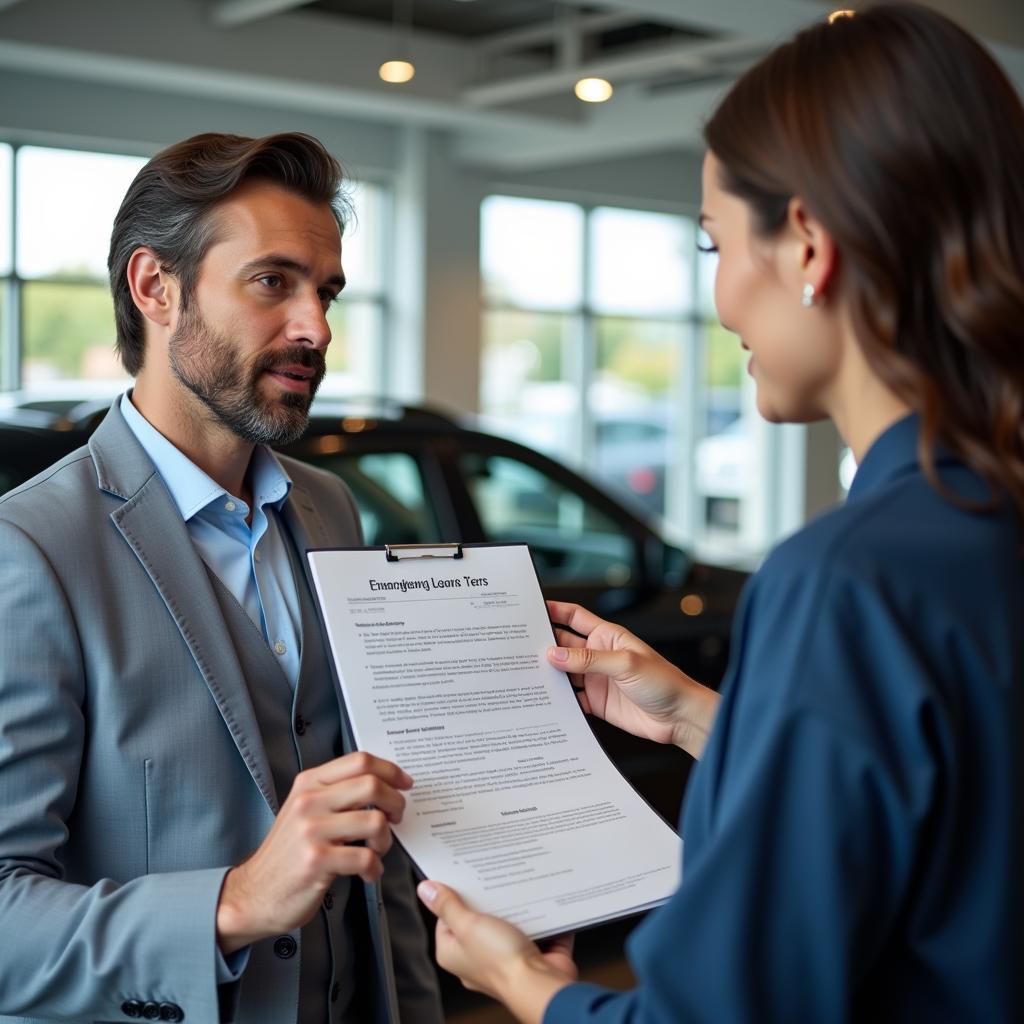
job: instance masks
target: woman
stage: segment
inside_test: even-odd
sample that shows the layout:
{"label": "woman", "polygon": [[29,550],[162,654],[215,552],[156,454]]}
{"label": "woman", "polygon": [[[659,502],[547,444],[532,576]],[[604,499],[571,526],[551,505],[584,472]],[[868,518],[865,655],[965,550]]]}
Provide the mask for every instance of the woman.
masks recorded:
{"label": "woman", "polygon": [[861,465],[847,502],[778,547],[748,585],[737,618],[733,659],[720,702],[628,634],[576,607],[554,606],[551,614],[586,637],[563,634],[549,657],[583,684],[583,709],[640,734],[702,753],[685,802],[685,877],[675,896],[639,926],[628,945],[639,987],[621,994],[578,983],[565,944],[542,951],[509,924],[473,912],[439,882],[422,882],[420,898],[438,914],[438,962],[530,1022],[1007,1021],[1024,1019],[1014,988],[1021,913],[1022,684],[1024,677],[1024,110],[1014,89],[982,47],[945,18],[920,7],[882,6],[807,29],[742,76],[707,123],[702,223],[720,257],[714,296],[721,319],[750,353],[759,412],[774,423],[832,418]]}

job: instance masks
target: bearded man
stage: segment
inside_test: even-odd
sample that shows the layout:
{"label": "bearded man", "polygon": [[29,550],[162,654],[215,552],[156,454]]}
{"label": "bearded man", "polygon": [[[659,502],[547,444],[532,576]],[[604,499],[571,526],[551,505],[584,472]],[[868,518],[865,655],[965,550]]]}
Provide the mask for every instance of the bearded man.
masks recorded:
{"label": "bearded man", "polygon": [[0,1019],[117,1021],[135,1018],[249,1024],[441,1021],[440,1003],[405,856],[391,846],[389,823],[400,819],[411,779],[393,763],[353,750],[304,569],[307,548],[358,545],[361,535],[353,497],[337,478],[273,453],[268,446],[298,438],[325,370],[329,308],[344,287],[340,248],[345,211],[339,166],[318,141],[296,133],[255,139],[206,133],[154,156],[135,178],[115,219],[109,262],[120,357],[135,381],[83,447],[0,501]]}

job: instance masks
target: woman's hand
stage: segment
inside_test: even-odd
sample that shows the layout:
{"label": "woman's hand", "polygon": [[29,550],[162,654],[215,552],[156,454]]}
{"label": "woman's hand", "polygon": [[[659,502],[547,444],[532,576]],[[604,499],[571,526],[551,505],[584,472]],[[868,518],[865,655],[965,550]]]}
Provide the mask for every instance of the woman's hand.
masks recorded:
{"label": "woman's hand", "polygon": [[425,881],[416,889],[420,898],[438,918],[436,933],[436,952],[439,965],[459,977],[466,988],[484,993],[504,1003],[519,1020],[531,1024],[541,1021],[547,1004],[557,991],[576,980],[578,971],[571,957],[572,936],[561,936],[545,941],[543,950],[516,927],[496,917],[475,912],[464,903],[457,893],[440,883]]}
{"label": "woman's hand", "polygon": [[603,620],[576,604],[547,601],[559,646],[548,650],[549,663],[569,673],[584,711],[638,736],[662,743],[673,743],[699,759],[717,713],[719,694],[695,681],[623,627]]}

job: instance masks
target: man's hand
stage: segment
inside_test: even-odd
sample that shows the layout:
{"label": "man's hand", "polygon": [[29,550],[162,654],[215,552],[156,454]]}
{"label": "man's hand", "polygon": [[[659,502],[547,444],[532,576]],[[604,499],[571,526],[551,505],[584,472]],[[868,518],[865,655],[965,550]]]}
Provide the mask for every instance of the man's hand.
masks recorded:
{"label": "man's hand", "polygon": [[548,941],[546,950],[541,949],[516,927],[498,918],[471,910],[452,889],[432,881],[424,881],[416,891],[427,907],[437,915],[436,942],[437,960],[440,966],[459,977],[465,987],[482,992],[504,1003],[519,1020],[531,1024],[541,1021],[547,1004],[560,989],[576,980],[577,970],[571,958],[571,937],[563,936]]}
{"label": "man's hand", "polygon": [[377,880],[384,870],[380,859],[392,845],[389,823],[400,822],[406,801],[399,790],[411,788],[412,780],[399,766],[363,752],[354,752],[299,774],[266,839],[246,861],[226,873],[216,914],[218,944],[225,955],[255,941],[298,928],[311,920],[335,876],[357,876],[368,882]]}
{"label": "man's hand", "polygon": [[662,743],[673,743],[699,759],[717,713],[718,695],[680,670],[623,627],[605,621],[576,604],[547,601],[559,646],[548,650],[548,660],[554,666],[569,674],[584,712],[600,718],[635,735]]}

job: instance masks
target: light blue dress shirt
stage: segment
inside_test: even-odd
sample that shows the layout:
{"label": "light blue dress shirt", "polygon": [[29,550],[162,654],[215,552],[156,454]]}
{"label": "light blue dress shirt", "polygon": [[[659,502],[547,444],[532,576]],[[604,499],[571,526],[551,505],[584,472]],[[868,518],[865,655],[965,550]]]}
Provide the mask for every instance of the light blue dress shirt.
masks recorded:
{"label": "light blue dress shirt", "polygon": [[237,600],[276,656],[293,689],[298,677],[301,652],[299,602],[280,515],[291,488],[291,481],[273,453],[263,445],[254,449],[248,475],[254,500],[250,525],[247,521],[251,509],[240,497],[229,494],[160,433],[134,407],[127,392],[121,399],[121,413],[160,474],[183,518],[191,538],[204,562]]}

